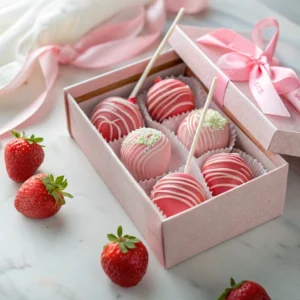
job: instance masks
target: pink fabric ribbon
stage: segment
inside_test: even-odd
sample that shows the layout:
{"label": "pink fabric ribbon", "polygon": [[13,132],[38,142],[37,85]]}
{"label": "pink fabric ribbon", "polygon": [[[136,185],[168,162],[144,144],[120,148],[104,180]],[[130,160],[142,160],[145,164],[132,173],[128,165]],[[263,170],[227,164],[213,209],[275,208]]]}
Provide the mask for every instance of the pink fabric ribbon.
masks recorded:
{"label": "pink fabric ribbon", "polygon": [[[33,65],[37,61],[39,61],[46,86],[45,91],[28,107],[0,129],[0,136],[17,127],[33,116],[43,104],[57,78],[59,71],[59,64],[70,64],[76,67],[90,69],[108,66],[122,62],[141,53],[154,43],[158,38],[163,30],[166,18],[165,5],[164,0],[154,0],[146,10],[144,6],[134,7],[138,12],[135,18],[128,21],[116,23],[108,25],[102,25],[89,33],[74,45],[50,45],[39,48],[29,54],[21,70],[17,75],[12,82],[0,90],[0,96],[16,89],[24,82],[28,79]],[[201,10],[205,8],[207,4],[207,0],[176,0],[170,1],[166,0],[167,9],[174,11],[178,10],[182,6],[186,7],[187,12],[193,13]],[[148,29],[148,33],[143,35],[138,35],[144,27]]]}
{"label": "pink fabric ribbon", "polygon": [[[263,113],[285,117],[291,116],[279,95],[281,95],[288,99],[295,107],[300,112],[300,83],[296,73],[291,69],[278,66],[278,61],[273,57],[278,39],[279,33],[279,26],[277,21],[271,18],[267,18],[259,22],[254,28],[252,32],[252,37],[253,43],[240,35],[234,31],[223,28],[213,31],[203,36],[196,41],[199,43],[223,49],[229,52],[220,57],[217,64],[226,76],[221,76],[223,82],[222,84],[223,92],[219,101],[223,104],[225,90],[228,81],[249,81],[249,86],[252,93]],[[263,50],[264,43],[262,37],[262,30],[269,27],[275,28],[275,32],[265,49]]]}

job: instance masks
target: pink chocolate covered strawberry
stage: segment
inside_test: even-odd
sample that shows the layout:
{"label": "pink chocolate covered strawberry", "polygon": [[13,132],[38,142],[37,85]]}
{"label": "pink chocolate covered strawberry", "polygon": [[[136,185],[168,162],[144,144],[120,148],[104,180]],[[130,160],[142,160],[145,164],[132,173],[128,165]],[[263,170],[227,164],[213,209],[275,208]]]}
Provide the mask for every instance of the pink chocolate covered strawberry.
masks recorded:
{"label": "pink chocolate covered strawberry", "polygon": [[42,173],[33,176],[23,183],[18,192],[15,199],[15,206],[18,211],[27,217],[33,218],[37,218],[41,219],[50,217],[54,215],[60,210],[61,206],[65,204],[65,197],[73,198],[72,195],[64,191],[68,184],[64,176],[60,176],[55,179],[52,174],[47,175]]}
{"label": "pink chocolate covered strawberry", "polygon": [[33,175],[41,165],[44,159],[44,151],[39,143],[43,142],[43,138],[32,135],[30,137],[26,137],[25,133],[19,134],[18,132],[12,131],[12,133],[16,138],[8,143],[5,148],[4,158],[8,175],[11,179],[17,182],[23,182]]}

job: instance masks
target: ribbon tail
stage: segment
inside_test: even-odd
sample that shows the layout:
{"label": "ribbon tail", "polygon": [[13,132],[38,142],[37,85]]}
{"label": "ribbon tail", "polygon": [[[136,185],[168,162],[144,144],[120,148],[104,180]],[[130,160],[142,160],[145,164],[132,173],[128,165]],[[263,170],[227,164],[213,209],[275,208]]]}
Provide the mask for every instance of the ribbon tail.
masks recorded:
{"label": "ribbon tail", "polygon": [[103,45],[95,46],[89,49],[77,58],[72,64],[77,67],[83,68],[87,68],[91,69],[100,68],[123,62],[140,54],[154,43],[157,38],[159,37],[160,33],[149,34],[149,35],[132,38],[125,40],[117,41],[108,43]]}
{"label": "ribbon tail", "polygon": [[57,77],[58,73],[58,63],[55,57],[51,51],[47,51],[49,52],[42,53],[39,59],[43,75],[45,79],[45,83],[46,87],[45,91],[32,103],[28,107],[18,114],[10,121],[0,128],[0,137],[4,135],[13,129],[21,125],[30,118],[38,111],[45,101],[47,96],[53,85]]}
{"label": "ribbon tail", "polygon": [[250,89],[253,95],[259,106],[265,115],[266,114],[275,115],[285,117],[290,117],[290,115],[282,100],[278,94],[269,76],[267,71],[264,67],[260,67],[256,66],[252,70],[250,75],[249,84]]}
{"label": "ribbon tail", "polygon": [[165,12],[164,1],[160,0],[155,0],[148,8],[146,14],[146,23],[147,33],[143,35],[135,37],[134,35],[128,38],[126,34],[124,38],[112,41],[91,47],[81,54],[72,64],[77,67],[86,68],[99,68],[104,67],[125,61],[143,52],[157,40],[163,30],[166,16]]}
{"label": "ribbon tail", "polygon": [[14,79],[5,86],[0,89],[0,95],[2,95],[12,91],[16,89],[21,86],[21,84],[27,80],[29,76],[32,69],[33,65],[38,58],[44,53],[52,49],[52,46],[45,46],[34,51],[27,57],[24,63],[24,64]]}

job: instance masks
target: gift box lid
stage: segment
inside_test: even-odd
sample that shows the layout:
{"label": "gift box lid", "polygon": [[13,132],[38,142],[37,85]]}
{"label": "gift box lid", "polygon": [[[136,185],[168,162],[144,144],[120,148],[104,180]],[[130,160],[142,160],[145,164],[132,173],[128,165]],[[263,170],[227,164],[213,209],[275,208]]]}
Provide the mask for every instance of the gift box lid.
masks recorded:
{"label": "gift box lid", "polygon": [[[290,114],[290,117],[284,117],[264,114],[259,107],[250,90],[248,82],[229,81],[227,85],[223,100],[223,105],[222,110],[258,145],[263,149],[272,152],[300,157],[300,113],[287,101],[283,99],[284,104]],[[201,81],[204,87],[208,88],[212,81],[213,77],[220,75],[225,76],[217,65],[217,61],[222,55],[226,53],[224,50],[217,48],[201,44],[196,40],[215,29],[204,28],[189,26],[177,26],[169,41],[170,44],[190,69]]]}

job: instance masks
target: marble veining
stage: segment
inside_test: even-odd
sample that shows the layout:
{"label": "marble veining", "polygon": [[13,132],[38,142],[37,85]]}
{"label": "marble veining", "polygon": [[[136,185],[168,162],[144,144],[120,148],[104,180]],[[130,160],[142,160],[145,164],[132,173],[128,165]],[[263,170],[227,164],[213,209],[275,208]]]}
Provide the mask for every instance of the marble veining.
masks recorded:
{"label": "marble veining", "polygon": [[[138,231],[73,140],[69,138],[66,129],[62,90],[66,86],[99,74],[100,70],[81,70],[74,67],[66,66],[61,68],[60,77],[41,112],[42,124],[29,124],[28,131],[45,137],[46,160],[40,171],[52,172],[56,175],[65,174],[70,184],[68,190],[74,195],[55,217],[42,221],[26,219],[15,211],[13,203],[15,194],[19,185],[11,182],[4,171],[3,150],[4,140],[0,149],[0,300],[112,300],[116,299],[129,300],[175,300],[179,299],[196,300],[214,300],[228,283],[231,275],[238,280],[247,279],[256,280],[266,287],[273,300],[300,300],[299,291],[300,265],[300,186],[300,158],[286,158],[291,163],[285,212],[283,216],[226,242],[182,263],[167,271],[162,268],[151,251],[149,269],[143,281],[137,287],[130,289],[123,289],[114,285],[107,279],[100,266],[100,254],[106,241],[106,233],[113,230],[122,223],[125,231],[139,237]],[[300,26],[300,2],[291,0],[211,0],[211,9],[205,12],[184,17],[183,24],[217,27],[223,26],[242,31],[249,31],[258,20],[272,15],[277,18],[281,26],[280,40],[276,54],[282,62],[300,72]],[[2,98],[0,109],[0,125],[8,120],[28,102],[39,94],[43,84],[37,67],[28,83],[12,94]],[[170,15],[165,30],[175,16]],[[147,57],[152,50],[138,58]],[[266,7],[261,3],[267,3],[270,7]]]}

